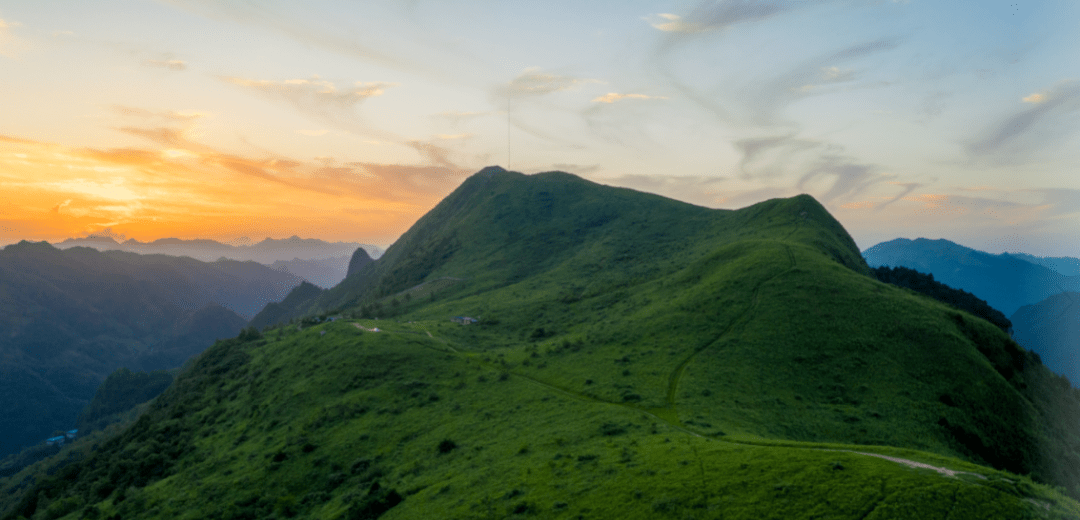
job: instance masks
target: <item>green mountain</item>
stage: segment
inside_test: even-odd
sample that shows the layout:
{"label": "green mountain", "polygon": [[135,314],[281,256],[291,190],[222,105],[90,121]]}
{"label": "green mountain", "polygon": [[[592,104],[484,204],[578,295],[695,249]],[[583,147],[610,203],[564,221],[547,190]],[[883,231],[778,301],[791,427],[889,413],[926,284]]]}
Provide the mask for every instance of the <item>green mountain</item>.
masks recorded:
{"label": "green mountain", "polygon": [[367,264],[372,262],[373,260],[364,248],[358,248],[353,254],[350,259],[347,268],[346,276],[354,273],[358,271]]}
{"label": "green mountain", "polygon": [[116,421],[114,417],[134,409],[138,405],[148,401],[157,396],[171,384],[174,375],[168,371],[133,372],[125,368],[121,368],[109,375],[98,388],[93,398],[81,414],[76,424],[80,433],[86,434],[94,430],[98,430]]}
{"label": "green mountain", "polygon": [[[218,342],[184,370],[136,423],[83,458],[74,459],[5,500],[8,518],[655,518],[1080,518],[1080,395],[991,323],[912,291],[876,281],[845,230],[810,196],[770,200],[736,211],[708,209],[626,189],[604,187],[559,171],[529,176],[490,167],[468,179],[378,258],[331,290],[303,295],[283,319],[308,318],[301,323]],[[317,324],[310,316],[324,313],[345,318]]]}
{"label": "green mountain", "polygon": [[279,323],[302,313],[300,309],[305,308],[322,294],[324,290],[308,282],[303,282],[295,288],[281,301],[268,303],[249,323],[250,326],[261,329],[273,324]]}

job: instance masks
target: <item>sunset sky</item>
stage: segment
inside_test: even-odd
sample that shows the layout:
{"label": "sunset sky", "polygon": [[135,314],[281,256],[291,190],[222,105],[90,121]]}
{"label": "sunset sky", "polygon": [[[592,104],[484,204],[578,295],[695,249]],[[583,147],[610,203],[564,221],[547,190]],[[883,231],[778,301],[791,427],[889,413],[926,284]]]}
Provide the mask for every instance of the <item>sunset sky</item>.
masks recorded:
{"label": "sunset sky", "polygon": [[944,238],[985,251],[1080,256],[1080,1],[1058,0],[1035,2],[896,0],[561,1],[431,0],[340,1],[120,0],[14,0],[0,3],[0,244],[102,234],[145,241],[166,237],[219,239],[307,237],[388,245],[469,175],[489,164],[529,173],[560,169],[605,184],[635,188],[710,207],[736,209],[769,198],[810,193],[850,231],[861,249],[898,237]]}

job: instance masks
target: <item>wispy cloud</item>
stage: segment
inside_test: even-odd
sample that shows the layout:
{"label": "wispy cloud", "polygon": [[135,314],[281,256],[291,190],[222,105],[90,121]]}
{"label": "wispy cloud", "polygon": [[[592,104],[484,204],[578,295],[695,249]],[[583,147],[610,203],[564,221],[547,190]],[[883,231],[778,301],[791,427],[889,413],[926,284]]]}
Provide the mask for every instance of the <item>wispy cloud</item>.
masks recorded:
{"label": "wispy cloud", "polygon": [[745,112],[748,124],[759,125],[777,124],[781,113],[792,103],[810,96],[834,92],[840,89],[850,89],[884,86],[878,83],[860,84],[858,74],[855,70],[842,66],[850,62],[895,49],[902,41],[897,38],[884,38],[863,42],[811,58],[776,75],[751,82],[738,93],[740,110]]}
{"label": "wispy cloud", "polygon": [[[409,47],[410,42],[393,40],[384,33],[368,35],[362,32],[337,32],[326,24],[311,23],[282,8],[289,3],[278,5],[262,2],[198,0],[159,0],[177,8],[213,19],[222,19],[251,26],[269,28],[298,42],[393,69],[427,74],[450,82],[456,79],[451,71],[441,70],[429,63],[409,58],[405,53],[395,52],[402,47]],[[363,16],[363,13],[348,13],[352,16]]]}
{"label": "wispy cloud", "polygon": [[786,135],[746,138],[733,141],[733,145],[743,155],[738,165],[744,179],[757,178],[773,178],[785,174],[797,155],[803,152],[817,148],[822,147],[823,143],[812,140],[799,138],[794,134]]}
{"label": "wispy cloud", "polygon": [[875,209],[879,211],[892,204],[900,200],[902,200],[916,190],[926,185],[923,183],[914,182],[904,183],[892,181],[887,181],[887,184],[900,187],[903,189],[896,195],[875,206]]}
{"label": "wispy cloud", "polygon": [[208,112],[200,111],[154,111],[140,108],[121,105],[113,105],[109,108],[115,113],[124,116],[180,122],[190,122],[197,119],[208,117],[212,114]]}
{"label": "wispy cloud", "polygon": [[610,104],[621,100],[628,99],[646,100],[651,99],[669,99],[664,96],[648,96],[650,95],[632,93],[628,94],[623,94],[611,92],[593,99],[592,102],[597,103],[605,103]]}
{"label": "wispy cloud", "polygon": [[832,183],[825,192],[816,196],[824,203],[828,203],[839,198],[855,198],[874,185],[890,179],[879,172],[877,166],[870,164],[863,164],[849,157],[830,154],[823,154],[814,166],[802,176],[795,186],[801,191],[809,191],[810,185],[821,178],[832,178]]}
{"label": "wispy cloud", "polygon": [[432,115],[433,118],[446,121],[452,126],[457,126],[464,122],[492,114],[492,112],[482,111],[448,111],[446,112],[442,112]]}
{"label": "wispy cloud", "polygon": [[[585,146],[568,137],[558,135],[557,131],[546,130],[531,121],[525,121],[527,110],[522,110],[522,105],[531,106],[536,103],[540,103],[541,98],[550,94],[573,90],[585,84],[604,83],[596,79],[576,77],[543,72],[538,67],[530,67],[509,82],[495,87],[491,90],[491,101],[494,106],[506,106],[509,123],[515,128],[535,137],[567,146],[578,148]],[[552,111],[561,109],[548,106],[548,116]]]}
{"label": "wispy cloud", "polygon": [[187,69],[187,63],[182,60],[174,59],[159,60],[155,59],[150,59],[143,62],[147,66],[157,68],[163,68],[174,71],[182,71]]}
{"label": "wispy cloud", "polygon": [[[810,138],[803,135],[802,125],[786,116],[787,107],[806,98],[845,90],[882,87],[886,83],[864,79],[860,65],[870,66],[866,59],[898,48],[904,39],[897,37],[884,37],[817,52],[792,47],[790,57],[772,67],[733,78],[727,75],[711,84],[702,84],[702,76],[683,77],[676,73],[680,50],[687,46],[701,52],[705,45],[738,46],[726,29],[742,24],[768,24],[785,13],[824,4],[828,1],[777,0],[767,1],[733,0],[705,0],[681,16],[666,14],[649,22],[665,33],[652,56],[656,70],[667,85],[711,115],[720,126],[737,135],[749,136],[732,139],[731,144],[741,155],[738,166],[740,178],[760,186],[765,183],[790,182],[788,186],[775,186],[777,191],[764,194],[809,192],[824,202],[849,203],[872,188],[893,178],[872,161],[848,155],[840,144],[818,137]],[[716,33],[701,39],[701,33]]]}
{"label": "wispy cloud", "polygon": [[[641,191],[658,194],[695,204],[713,207],[730,202],[732,197],[739,197],[739,193],[729,189],[730,179],[720,177],[698,176],[681,176],[630,174],[592,178],[598,182],[609,185],[625,187]],[[572,173],[576,172],[566,169]]]}
{"label": "wispy cloud", "polygon": [[30,47],[27,41],[15,35],[13,29],[22,25],[21,23],[0,19],[0,56],[14,59],[19,57],[25,51]]}
{"label": "wispy cloud", "polygon": [[704,31],[708,29],[701,24],[688,22],[678,15],[669,13],[660,13],[644,18],[651,26],[662,31],[669,32],[691,33]]}
{"label": "wispy cloud", "polygon": [[398,85],[390,82],[356,82],[349,86],[339,88],[335,83],[315,76],[309,79],[294,79],[275,81],[222,76],[221,80],[233,85],[258,93],[273,100],[286,102],[301,111],[312,115],[325,122],[350,132],[376,135],[386,137],[385,132],[380,132],[367,127],[354,109],[368,99],[383,95],[387,89]]}
{"label": "wispy cloud", "polygon": [[522,74],[513,79],[506,88],[507,92],[515,97],[526,96],[540,96],[560,91],[569,90],[586,83],[603,83],[595,79],[578,78],[539,72],[539,69],[533,68],[527,70]]}
{"label": "wispy cloud", "polygon": [[946,91],[934,91],[925,95],[919,106],[919,112],[922,117],[921,122],[928,122],[944,113],[948,106],[947,101],[954,95],[950,92]]}
{"label": "wispy cloud", "polygon": [[655,28],[670,33],[689,34],[721,30],[736,24],[763,20],[776,15],[820,2],[803,0],[707,0],[700,3],[685,16],[667,13],[654,15],[645,19]]}
{"label": "wispy cloud", "polygon": [[60,210],[70,205],[72,201],[72,199],[66,199],[66,200],[52,208],[51,212],[55,214],[59,214]]}
{"label": "wispy cloud", "polygon": [[1080,81],[1069,80],[1057,83],[1046,91],[1031,94],[1022,98],[1020,107],[1016,107],[1010,116],[1004,118],[971,141],[967,147],[969,156],[975,164],[988,163],[1003,165],[1021,164],[1044,157],[1043,150],[1061,145],[1080,128],[1076,116],[1080,110]]}
{"label": "wispy cloud", "polygon": [[286,100],[304,109],[327,107],[338,109],[351,108],[368,98],[383,95],[385,89],[396,85],[392,83],[378,82],[357,82],[351,87],[340,89],[332,82],[314,76],[310,79],[294,79],[279,81],[250,79],[234,77],[221,77],[223,81],[242,87],[257,91],[276,98]]}
{"label": "wispy cloud", "polygon": [[1068,80],[1059,83],[1044,92],[1034,93],[1021,99],[1024,108],[1019,108],[968,145],[968,151],[975,160],[988,160],[1004,164],[1022,163],[1030,159],[1033,152],[1043,149],[1077,131],[1078,127],[1074,113],[1080,112],[1080,81]]}
{"label": "wispy cloud", "polygon": [[578,175],[588,175],[596,172],[602,169],[601,165],[597,164],[582,165],[569,163],[555,163],[551,165],[554,170],[561,171]]}

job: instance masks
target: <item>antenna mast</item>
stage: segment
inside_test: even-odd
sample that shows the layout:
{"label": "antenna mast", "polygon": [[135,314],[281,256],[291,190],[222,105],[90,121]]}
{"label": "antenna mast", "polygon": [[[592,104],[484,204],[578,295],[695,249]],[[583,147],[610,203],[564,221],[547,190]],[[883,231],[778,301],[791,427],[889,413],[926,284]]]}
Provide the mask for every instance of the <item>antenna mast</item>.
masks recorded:
{"label": "antenna mast", "polygon": [[507,97],[507,170],[511,170],[511,137],[510,139],[511,121],[510,114],[511,106],[512,86],[513,82],[512,81],[508,84]]}

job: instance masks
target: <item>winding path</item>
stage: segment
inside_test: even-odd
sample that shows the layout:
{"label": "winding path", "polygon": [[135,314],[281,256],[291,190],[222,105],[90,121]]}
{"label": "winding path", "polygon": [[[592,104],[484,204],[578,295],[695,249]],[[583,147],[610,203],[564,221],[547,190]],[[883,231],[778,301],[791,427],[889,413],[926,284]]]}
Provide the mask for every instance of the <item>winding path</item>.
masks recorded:
{"label": "winding path", "polygon": [[[752,292],[749,305],[737,316],[717,336],[697,347],[669,373],[665,407],[657,409],[650,409],[631,403],[610,401],[546,382],[531,376],[511,371],[498,364],[481,359],[478,354],[458,351],[444,338],[435,337],[426,327],[422,327],[427,336],[442,345],[426,347],[441,352],[449,352],[488,368],[545,388],[556,393],[575,400],[625,408],[666,423],[671,428],[695,437],[748,446],[773,445],[786,448],[842,452],[883,459],[913,468],[931,469],[946,477],[954,478],[958,475],[967,474],[983,479],[988,477],[977,473],[954,470],[907,459],[869,452],[818,447],[795,441],[776,440],[768,444],[742,440],[720,439],[700,434],[686,427],[678,417],[675,398],[682,378],[688,365],[701,353],[721,340],[738,326],[749,321],[752,312],[757,306],[761,287],[796,268],[797,262],[789,245],[781,243],[789,262],[789,267],[758,283]],[[383,329],[379,332],[418,334],[411,331],[390,331]],[[353,323],[358,328],[370,331],[359,324]]]}

